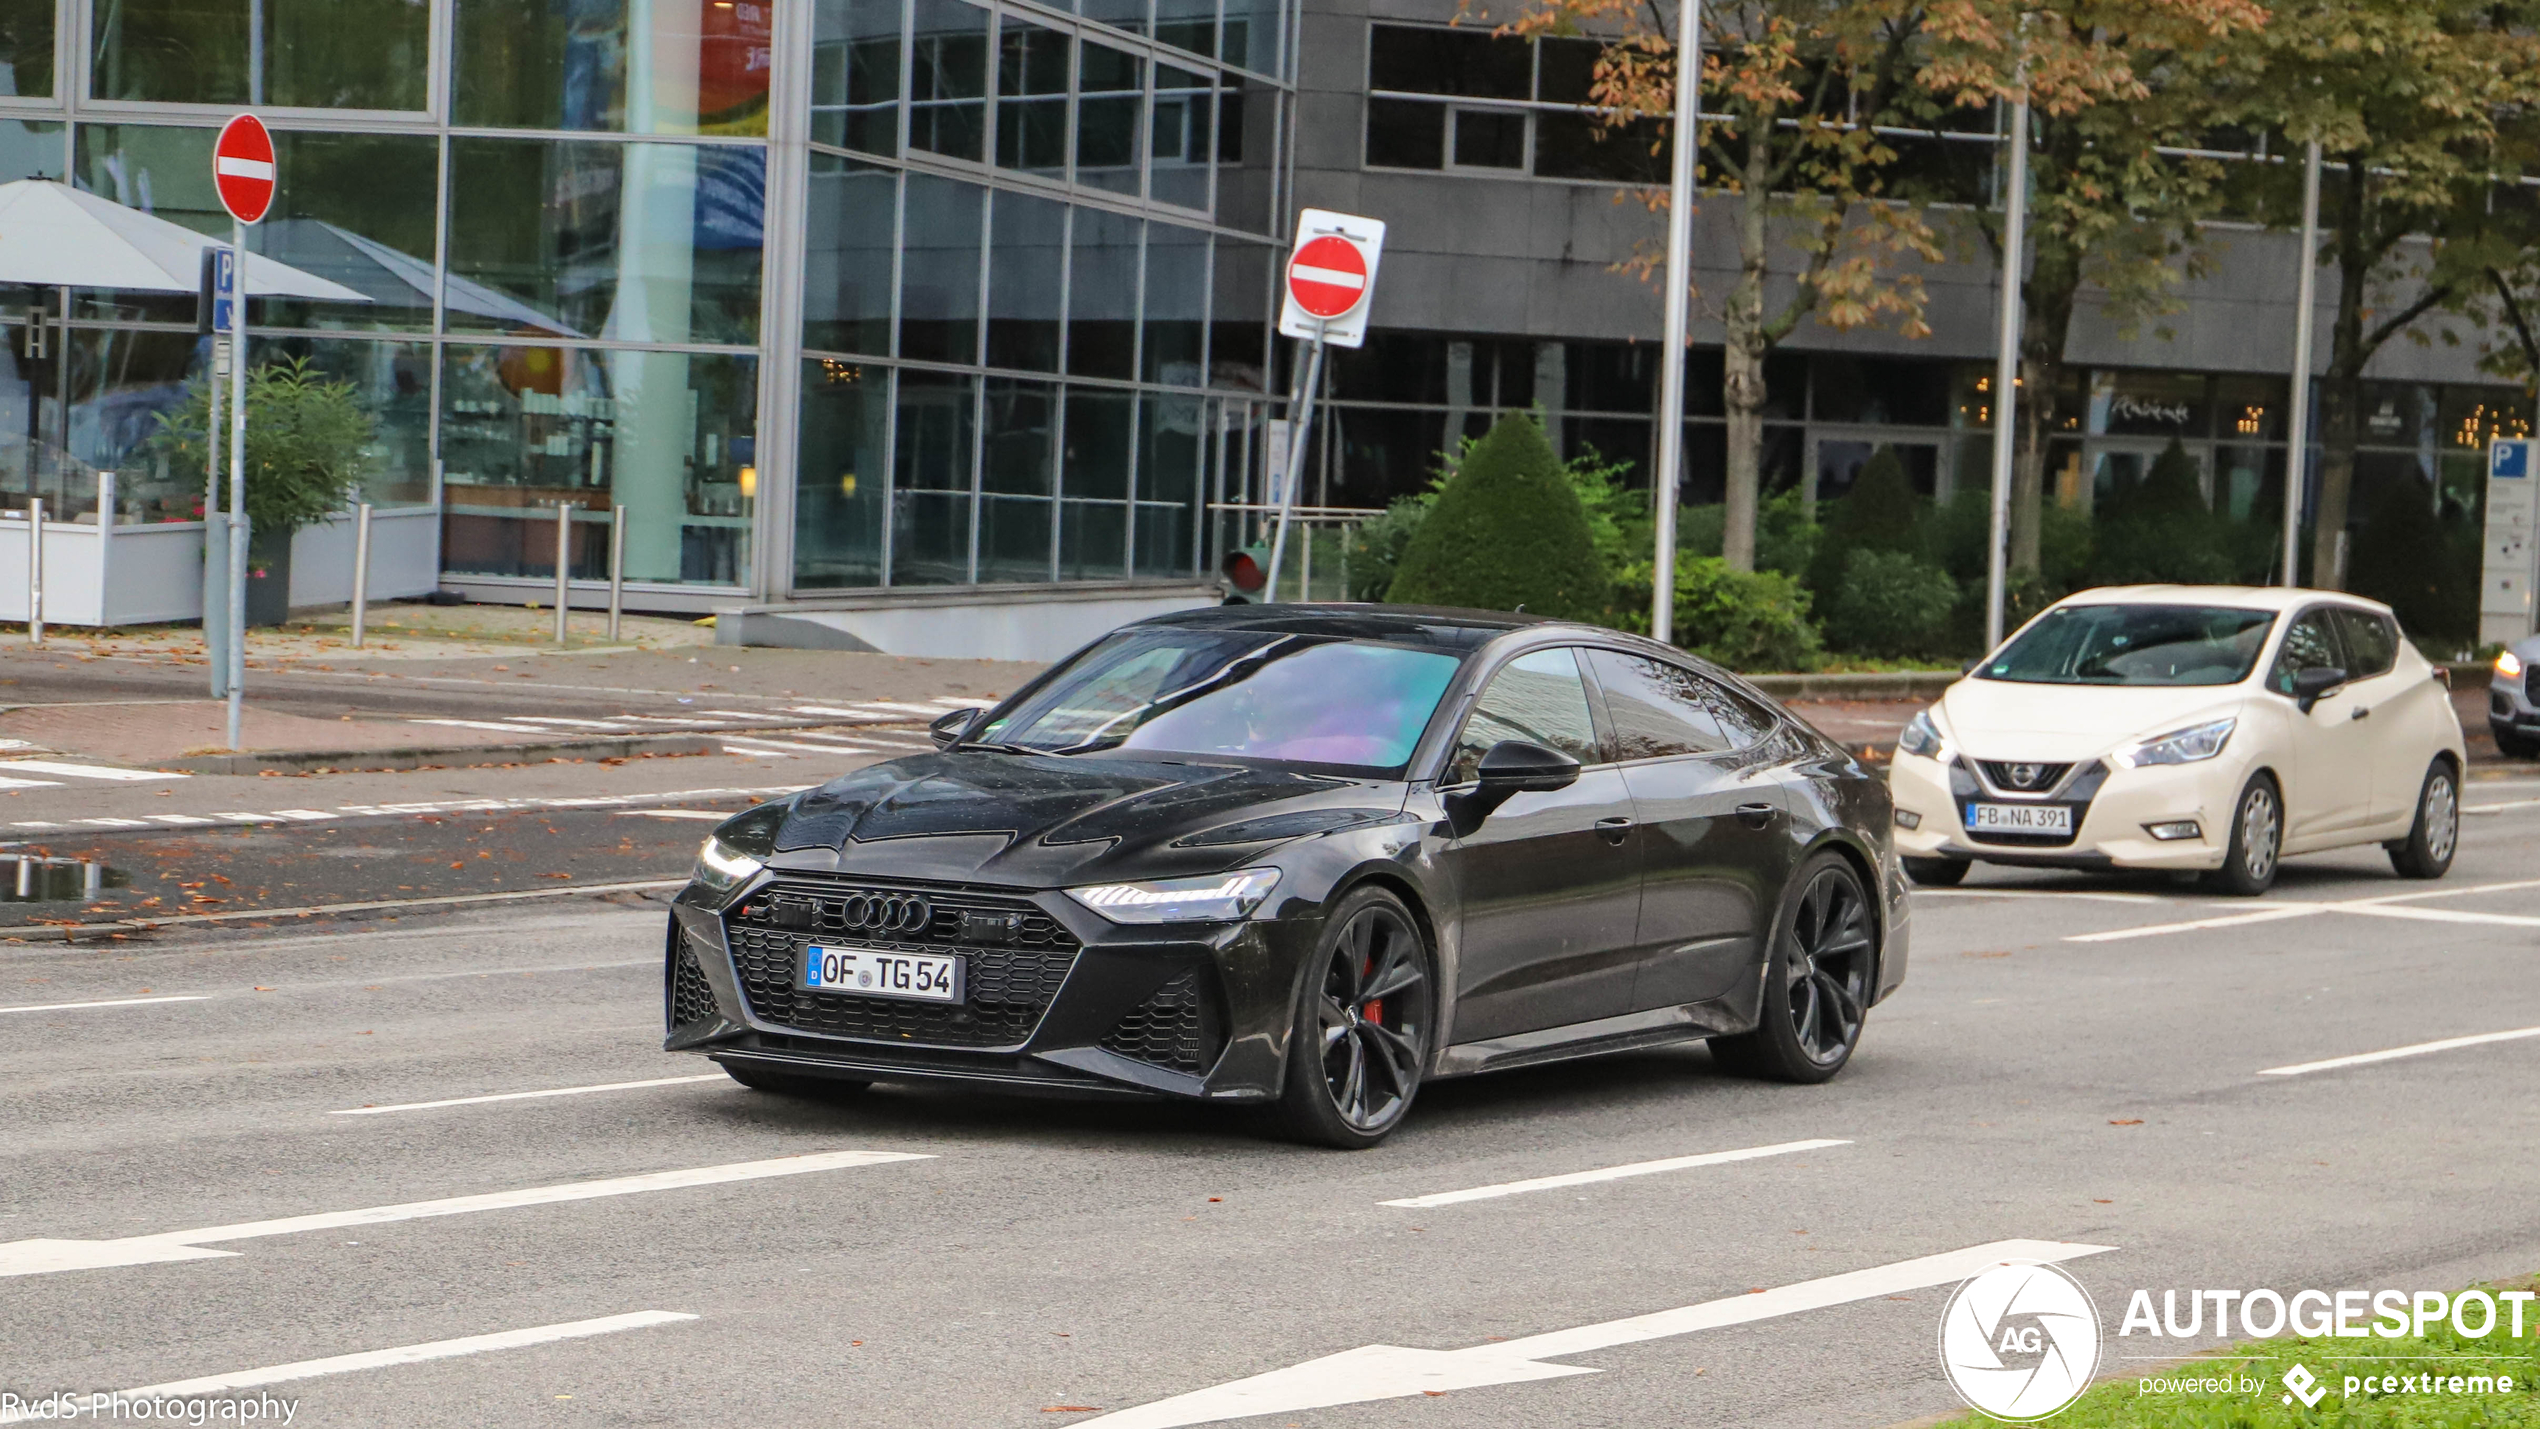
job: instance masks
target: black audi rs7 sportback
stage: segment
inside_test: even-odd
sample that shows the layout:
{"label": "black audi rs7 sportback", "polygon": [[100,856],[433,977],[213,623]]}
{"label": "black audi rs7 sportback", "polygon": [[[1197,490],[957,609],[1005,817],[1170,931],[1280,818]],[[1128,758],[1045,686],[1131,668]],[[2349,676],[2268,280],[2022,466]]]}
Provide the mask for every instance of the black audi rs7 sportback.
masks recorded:
{"label": "black audi rs7 sportback", "polygon": [[934,752],[879,763],[731,818],[710,836],[670,921],[666,957],[667,1050],[704,1053],[753,1089],[819,1093],[908,1080],[1263,1106],[1299,1138],[1345,1148],[1372,1145],[1397,1126],[1426,1080],[1700,1038],[1731,1069],[1799,1083],[1831,1078],[1854,1053],[1867,1013],[1906,973],[1906,902],[1883,781],[1751,686],[1672,647],[1590,626],[1515,615],[1388,606],[1271,606],[1208,608],[1129,624],[1074,654],[990,710],[961,710],[936,722]]}

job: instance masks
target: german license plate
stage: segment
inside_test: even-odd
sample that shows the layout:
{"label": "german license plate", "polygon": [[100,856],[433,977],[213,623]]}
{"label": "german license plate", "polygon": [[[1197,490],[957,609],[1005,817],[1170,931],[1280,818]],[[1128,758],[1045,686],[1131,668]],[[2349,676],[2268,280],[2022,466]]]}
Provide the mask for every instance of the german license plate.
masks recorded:
{"label": "german license plate", "polygon": [[799,985],[806,990],[957,1004],[964,999],[964,959],[958,956],[908,953],[865,947],[811,944],[804,951]]}
{"label": "german license plate", "polygon": [[2064,805],[2021,805],[1976,803],[1966,806],[1964,825],[1969,831],[2035,834],[2068,834],[2072,831],[2070,806]]}

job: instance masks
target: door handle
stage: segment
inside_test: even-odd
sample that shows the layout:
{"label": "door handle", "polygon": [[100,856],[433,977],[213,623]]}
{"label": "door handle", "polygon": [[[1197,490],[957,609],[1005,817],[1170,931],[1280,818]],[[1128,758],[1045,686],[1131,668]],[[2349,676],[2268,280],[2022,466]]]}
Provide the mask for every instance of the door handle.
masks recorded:
{"label": "door handle", "polygon": [[1752,827],[1760,829],[1766,827],[1778,810],[1775,805],[1768,803],[1748,803],[1738,806],[1735,812],[1740,820]]}
{"label": "door handle", "polygon": [[2352,709],[2350,713],[2350,722],[2362,720],[2369,717],[2371,711],[2368,707],[2358,706]]}
{"label": "door handle", "polygon": [[1595,826],[1598,834],[1610,844],[1621,845],[1635,822],[1632,818],[1621,816],[1610,816],[1598,820]]}

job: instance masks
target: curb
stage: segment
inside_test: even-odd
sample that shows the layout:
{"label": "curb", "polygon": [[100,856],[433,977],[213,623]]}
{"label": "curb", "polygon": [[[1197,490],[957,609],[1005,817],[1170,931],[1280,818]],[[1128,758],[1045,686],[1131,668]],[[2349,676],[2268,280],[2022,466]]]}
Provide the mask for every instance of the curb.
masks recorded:
{"label": "curb", "polygon": [[152,767],[173,773],[241,775],[323,769],[335,772],[389,771],[426,767],[475,767],[569,759],[596,759],[701,755],[716,752],[719,736],[690,734],[561,739],[511,744],[447,746],[411,746],[389,749],[334,751],[267,751],[190,757],[161,762]]}

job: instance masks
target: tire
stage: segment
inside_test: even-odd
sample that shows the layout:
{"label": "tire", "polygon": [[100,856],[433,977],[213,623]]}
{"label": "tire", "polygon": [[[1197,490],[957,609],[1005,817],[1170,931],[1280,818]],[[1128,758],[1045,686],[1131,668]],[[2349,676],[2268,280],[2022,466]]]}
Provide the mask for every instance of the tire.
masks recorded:
{"label": "tire", "polygon": [[2457,851],[2460,811],[2458,778],[2448,760],[2437,758],[2427,771],[2408,836],[2387,846],[2393,868],[2401,877],[2430,880],[2445,876]]}
{"label": "tire", "polygon": [[2528,760],[2540,754],[2540,745],[2514,732],[2490,726],[2498,752],[2503,758]]}
{"label": "tire", "polygon": [[1714,1058],[1733,1072],[1798,1084],[1823,1083],[1841,1071],[1858,1045],[1874,985],[1878,949],[1872,905],[1861,880],[1848,861],[1834,853],[1821,853],[1805,863],[1790,884],[1774,926],[1759,1023],[1750,1032],[1708,1039]]}
{"label": "tire", "polygon": [[1416,1096],[1429,1057],[1436,1005],[1432,957],[1416,921],[1402,901],[1381,887],[1366,886],[1345,896],[1331,915],[1301,982],[1291,1033],[1285,1088],[1275,1116],[1285,1136],[1310,1144],[1352,1151],[1376,1146],[1402,1122]]}
{"label": "tire", "polygon": [[776,1072],[738,1063],[723,1062],[718,1064],[735,1082],[753,1090],[767,1093],[812,1098],[818,1098],[862,1092],[871,1085],[870,1081]]}
{"label": "tire", "polygon": [[2283,806],[2280,792],[2271,775],[2262,773],[2251,776],[2235,803],[2225,865],[2204,875],[2208,887],[2233,896],[2256,897],[2271,889],[2280,867],[2283,826]]}
{"label": "tire", "polygon": [[1972,867],[1971,861],[1963,859],[1906,857],[1901,860],[1904,871],[1911,882],[1918,886],[1953,887],[1963,883]]}

